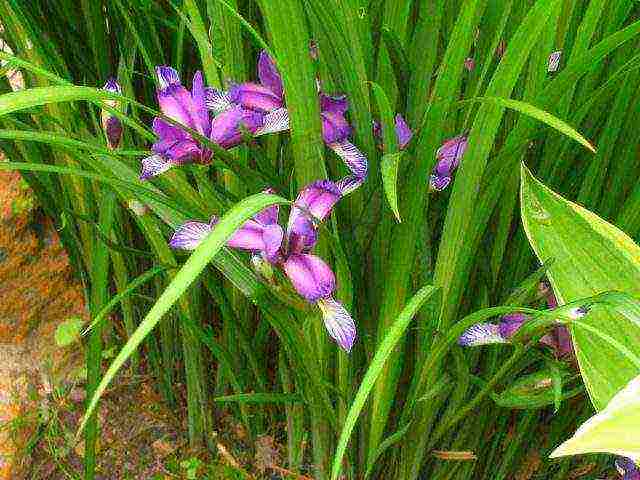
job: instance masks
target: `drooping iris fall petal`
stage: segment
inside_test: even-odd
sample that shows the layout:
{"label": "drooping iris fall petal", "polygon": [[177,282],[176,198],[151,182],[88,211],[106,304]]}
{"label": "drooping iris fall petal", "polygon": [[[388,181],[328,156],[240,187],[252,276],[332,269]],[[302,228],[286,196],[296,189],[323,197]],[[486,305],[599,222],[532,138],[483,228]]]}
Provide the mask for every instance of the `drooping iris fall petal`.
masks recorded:
{"label": "drooping iris fall petal", "polygon": [[458,166],[467,148],[468,138],[464,135],[460,135],[445,141],[437,151],[436,156],[437,160],[430,178],[430,189],[436,191],[442,191],[448,186],[452,179],[453,173]]}
{"label": "drooping iris fall petal", "polygon": [[315,303],[319,300],[331,296],[335,290],[336,286],[335,277],[331,269],[320,257],[310,254],[303,254],[298,253],[289,255],[284,264],[284,270],[287,276],[298,293],[311,303]]}
{"label": "drooping iris fall petal", "polygon": [[469,328],[459,337],[458,342],[461,346],[470,347],[499,343],[507,343],[507,341],[499,332],[499,327],[497,324],[487,323],[480,323],[474,325]]}
{"label": "drooping iris fall petal", "polygon": [[331,297],[319,300],[317,304],[322,313],[324,324],[329,334],[346,353],[350,353],[357,336],[356,327],[355,322],[349,313],[342,304]]}

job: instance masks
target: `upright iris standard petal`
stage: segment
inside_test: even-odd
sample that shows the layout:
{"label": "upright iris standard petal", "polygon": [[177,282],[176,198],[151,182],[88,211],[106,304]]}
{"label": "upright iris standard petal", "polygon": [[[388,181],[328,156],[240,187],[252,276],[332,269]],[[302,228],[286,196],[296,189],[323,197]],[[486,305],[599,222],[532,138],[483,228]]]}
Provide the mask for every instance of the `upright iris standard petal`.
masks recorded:
{"label": "upright iris standard petal", "polygon": [[322,133],[324,142],[330,145],[344,141],[348,138],[351,132],[351,128],[343,114],[334,112],[321,112],[322,128]]}
{"label": "upright iris standard petal", "polygon": [[284,270],[287,276],[298,293],[311,303],[315,303],[320,300],[331,296],[335,290],[336,286],[335,276],[330,268],[322,259],[315,255],[296,253],[289,256],[284,263]]}
{"label": "upright iris standard petal", "polygon": [[329,334],[346,353],[350,353],[357,336],[356,327],[354,320],[341,303],[338,302],[331,297],[318,300],[317,304],[322,313],[324,324]]}
{"label": "upright iris standard petal", "polygon": [[322,112],[326,112],[341,115],[345,114],[349,107],[349,103],[346,95],[342,95],[332,96],[321,92],[320,96],[320,107]]}
{"label": "upright iris standard petal", "polygon": [[158,154],[154,154],[141,160],[141,172],[139,178],[144,181],[161,174],[167,171],[177,164],[173,162],[168,158]]}
{"label": "upright iris standard petal", "polygon": [[404,119],[401,114],[396,114],[395,119],[395,129],[398,140],[398,145],[401,150],[405,149],[409,143],[413,135],[411,130],[408,125]]}
{"label": "upright iris standard petal", "polygon": [[474,325],[469,328],[458,338],[458,342],[461,346],[470,347],[499,343],[508,343],[508,340],[501,335],[499,331],[499,325],[490,323],[480,323]]}
{"label": "upright iris standard petal", "polygon": [[257,112],[245,109],[239,105],[236,105],[230,109],[217,115],[212,121],[210,139],[223,148],[228,149],[234,147],[242,142],[242,134],[240,126],[242,126],[252,133],[256,132],[264,123],[264,114]]}
{"label": "upright iris standard petal", "polygon": [[169,243],[170,247],[175,249],[194,250],[206,237],[212,231],[212,226],[208,223],[193,221],[188,221],[177,228],[174,233]]}
{"label": "upright iris standard petal", "polygon": [[282,107],[264,115],[261,126],[255,130],[254,135],[258,136],[272,133],[276,133],[289,130],[290,126],[289,121],[289,115],[286,108]]}
{"label": "upright iris standard petal", "polygon": [[156,69],[161,87],[157,92],[157,97],[158,103],[163,114],[179,123],[195,130],[197,129],[196,122],[191,113],[193,109],[191,108],[192,100],[191,94],[180,82],[176,71],[169,67],[161,66]]}
{"label": "upright iris standard petal", "polygon": [[197,127],[196,129],[203,135],[207,137],[209,136],[211,123],[208,110],[206,106],[206,92],[202,72],[198,71],[194,75],[192,82],[192,89],[191,93],[192,101],[189,107],[191,111],[190,113]]}
{"label": "upright iris standard petal", "polygon": [[258,76],[260,83],[273,92],[278,98],[283,99],[283,85],[281,77],[273,60],[269,54],[264,50],[262,50],[259,55],[258,62]]}
{"label": "upright iris standard petal", "polygon": [[[122,123],[119,118],[108,111],[104,109],[101,112],[101,123],[107,142],[108,147],[113,150],[118,148],[122,139],[123,129]],[[118,94],[122,93],[120,85],[115,78],[109,78],[102,89],[105,91]],[[110,99],[105,101],[105,104],[112,109],[118,109],[120,101]]]}
{"label": "upright iris standard petal", "polygon": [[329,214],[336,203],[342,195],[336,184],[328,180],[322,180],[311,183],[302,189],[292,207],[287,227],[288,251],[297,253],[309,250],[314,246],[317,240],[317,224],[324,220]]}
{"label": "upright iris standard petal", "polygon": [[282,98],[267,87],[256,83],[249,82],[233,85],[229,90],[228,96],[232,103],[238,104],[246,108],[262,112],[269,112],[282,107],[283,103]]}
{"label": "upright iris standard petal", "polygon": [[466,135],[460,135],[445,141],[436,153],[437,161],[430,178],[430,186],[432,190],[439,191],[444,190],[450,182],[454,171],[458,166],[466,150],[468,141]]}
{"label": "upright iris standard petal", "polygon": [[234,248],[256,252],[264,253],[267,259],[275,259],[281,246],[284,235],[282,228],[278,224],[264,225],[253,219],[248,221],[239,229],[233,234],[227,242],[227,245]]}

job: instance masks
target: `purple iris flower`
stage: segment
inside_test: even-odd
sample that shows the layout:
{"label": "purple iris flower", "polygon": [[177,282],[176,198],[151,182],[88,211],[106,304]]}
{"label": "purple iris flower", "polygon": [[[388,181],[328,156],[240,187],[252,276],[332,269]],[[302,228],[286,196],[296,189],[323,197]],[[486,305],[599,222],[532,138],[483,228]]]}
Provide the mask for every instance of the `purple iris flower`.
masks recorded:
{"label": "purple iris flower", "polygon": [[[396,114],[395,119],[395,131],[397,138],[398,146],[400,150],[404,150],[407,146],[412,138],[413,134],[411,130],[401,114]],[[373,121],[373,130],[374,136],[378,138],[382,138],[382,125],[377,121]]]}
{"label": "purple iris flower", "polygon": [[[345,352],[350,352],[356,338],[356,329],[355,322],[347,311],[334,297],[336,286],[335,276],[330,267],[319,257],[310,253],[317,241],[317,227],[331,212],[334,206],[343,195],[336,184],[328,180],[322,180],[311,183],[302,189],[292,206],[287,227],[286,234],[278,223],[278,206],[268,207],[246,222],[227,242],[228,247],[249,251],[253,253],[252,263],[267,262],[282,269],[297,292],[309,302],[318,306],[322,313],[324,324],[329,334]],[[190,221],[177,228],[170,242],[170,247],[190,250],[194,249],[215,226],[219,218],[213,217],[209,223]]]}
{"label": "purple iris flower", "polygon": [[[172,67],[160,66],[155,68],[160,87],[157,93],[158,104],[163,114],[175,121],[197,132],[201,135],[208,137],[211,131],[211,123],[208,112],[204,103],[204,84],[201,72],[196,72],[193,78],[191,93],[182,85],[178,74]],[[142,160],[142,170],[140,178],[145,180],[164,172],[176,165],[180,165],[191,162],[202,163],[207,163],[211,156],[211,152],[201,146],[199,142],[183,130],[158,117],[153,120],[153,130],[158,139],[151,148],[155,154]]]}
{"label": "purple iris flower", "polygon": [[[108,147],[112,150],[117,149],[120,145],[123,132],[123,127],[120,119],[106,110],[102,110],[101,115],[101,124],[106,137]],[[102,89],[112,93],[122,94],[120,85],[115,78],[109,78]],[[119,102],[116,100],[105,100],[105,104],[111,108],[115,109],[119,107]]]}
{"label": "purple iris flower", "polygon": [[320,92],[320,102],[322,126],[322,134],[325,144],[339,156],[350,171],[350,175],[340,180],[337,184],[343,195],[350,193],[364,183],[368,174],[368,161],[366,157],[356,146],[349,142],[349,137],[351,133],[351,128],[344,115],[350,106],[345,95],[331,96]]}
{"label": "purple iris flower", "polygon": [[[211,88],[206,91],[206,105],[210,110],[219,115],[223,114],[240,105],[243,109],[264,114],[264,123],[255,134],[272,133],[289,129],[289,115],[284,105],[284,93],[282,79],[273,60],[266,51],[261,51],[258,60],[258,73],[259,83],[250,82],[234,85],[226,92]],[[352,129],[344,117],[349,105],[345,95],[332,96],[319,92],[323,140],[343,161],[351,173],[336,184],[344,196],[359,187],[366,179],[368,171],[368,159],[348,139]]]}
{"label": "purple iris flower", "polygon": [[[458,343],[463,346],[476,346],[497,343],[510,343],[511,339],[524,323],[529,320],[529,316],[522,313],[512,313],[501,317],[498,324],[488,323],[482,323],[476,324],[467,329],[458,339]],[[557,358],[570,358],[574,356],[574,351],[570,332],[564,324],[557,323],[551,331],[540,339],[540,343],[551,348],[555,354]],[[547,297],[548,306],[552,309],[557,307],[557,301],[549,283],[545,281],[540,284],[539,291]],[[571,309],[568,313],[571,318],[582,318],[588,311],[588,307],[582,306]]]}
{"label": "purple iris flower", "polygon": [[[259,111],[247,109],[229,102],[226,94],[205,88],[201,71],[194,74],[191,92],[182,86],[178,73],[170,67],[161,66],[156,69],[160,87],[157,93],[158,103],[163,114],[175,121],[210,139],[225,149],[229,149],[241,143],[243,139],[242,133],[243,129],[256,136],[283,130],[283,122],[288,129],[288,116],[283,108],[267,114]],[[155,118],[153,124],[154,133],[158,136],[158,140],[153,146],[154,155],[143,159],[140,179],[145,180],[166,171],[174,166],[192,162],[207,164],[210,160],[212,153],[184,130],[159,118]],[[218,94],[220,102],[227,102],[227,107],[211,120],[209,110],[211,101]]]}
{"label": "purple iris flower", "polygon": [[448,186],[452,179],[452,174],[458,166],[467,148],[468,139],[466,135],[460,135],[445,141],[436,153],[437,161],[430,178],[430,186],[432,190],[439,191],[443,190]]}
{"label": "purple iris flower", "polygon": [[625,457],[618,457],[615,462],[616,468],[620,474],[624,478],[621,480],[640,480],[640,470],[636,464],[632,459]]}

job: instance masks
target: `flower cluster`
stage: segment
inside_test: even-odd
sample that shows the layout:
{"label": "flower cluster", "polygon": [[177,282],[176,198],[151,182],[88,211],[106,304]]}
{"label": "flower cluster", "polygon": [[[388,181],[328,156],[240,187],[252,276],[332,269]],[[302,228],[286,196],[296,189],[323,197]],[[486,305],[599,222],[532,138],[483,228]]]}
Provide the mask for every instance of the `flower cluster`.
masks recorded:
{"label": "flower cluster", "polygon": [[[156,72],[159,86],[157,97],[161,112],[170,119],[225,149],[229,149],[240,144],[243,139],[243,129],[256,136],[288,130],[288,114],[282,106],[270,109],[250,109],[231,101],[231,96],[221,95],[214,89],[205,87],[202,73],[197,71],[193,78],[191,92],[182,85],[178,74],[173,68],[166,66],[158,66]],[[158,117],[153,120],[153,130],[158,138],[152,147],[153,155],[142,160],[141,180],[145,180],[160,174],[175,166],[190,163],[208,164],[213,153],[189,132],[173,123]]]}
{"label": "flower cluster", "polygon": [[[530,319],[528,315],[518,312],[514,312],[501,317],[499,323],[481,323],[473,325],[459,337],[458,343],[463,346],[475,346],[499,343],[510,343],[512,338],[518,331],[522,325]],[[562,324],[556,324],[551,331],[540,339],[540,343],[551,348],[557,358],[570,358],[574,356],[574,351],[569,330]],[[556,298],[549,284],[545,281],[540,284],[540,292],[545,299],[550,310],[558,306]],[[587,314],[586,307],[578,307],[570,312],[571,317],[579,318]]]}
{"label": "flower cluster", "polygon": [[[157,67],[156,71],[160,87],[157,93],[158,103],[163,114],[179,124],[192,130],[224,149],[230,149],[243,142],[243,131],[257,136],[289,130],[289,116],[285,104],[285,94],[281,77],[272,58],[263,50],[258,57],[258,82],[233,83],[227,91],[205,87],[201,72],[194,74],[191,92],[182,86],[177,71],[167,66]],[[319,92],[318,99],[321,111],[323,141],[343,160],[351,174],[336,183],[342,194],[348,194],[360,186],[366,179],[368,172],[368,160],[356,146],[349,142],[351,128],[345,117],[349,104],[345,95],[333,96]],[[157,117],[153,124],[153,129],[158,138],[152,149],[155,154],[142,160],[141,180],[147,179],[164,172],[174,166],[192,162],[199,163],[208,163],[213,153],[186,130]]]}
{"label": "flower cluster", "polygon": [[[265,263],[281,269],[291,282],[296,291],[310,303],[318,306],[321,311],[326,329],[330,335],[345,352],[350,352],[356,338],[356,329],[355,322],[346,310],[333,296],[336,289],[336,278],[330,267],[319,257],[311,253],[317,241],[317,230],[319,225],[331,212],[334,206],[343,195],[338,185],[330,180],[321,180],[312,183],[303,188],[293,204],[285,231],[278,223],[279,210],[278,206],[271,206],[260,212],[242,226],[226,243],[229,247],[252,252],[252,263],[257,264]],[[219,219],[214,216],[209,223],[191,221],[184,224],[176,230],[169,245],[174,248],[192,250],[208,235]]]}

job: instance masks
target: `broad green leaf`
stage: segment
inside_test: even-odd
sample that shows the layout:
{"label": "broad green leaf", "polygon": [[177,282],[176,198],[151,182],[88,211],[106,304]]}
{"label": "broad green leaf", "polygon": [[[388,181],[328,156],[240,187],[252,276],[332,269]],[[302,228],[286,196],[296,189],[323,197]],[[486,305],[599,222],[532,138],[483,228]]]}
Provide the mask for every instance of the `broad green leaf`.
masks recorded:
{"label": "broad green leaf", "polygon": [[[548,264],[547,275],[561,304],[613,290],[634,295],[640,294],[640,249],[626,234],[589,211],[564,199],[536,180],[523,164],[522,168],[521,203],[523,223],[528,239],[540,262]],[[637,369],[629,356],[616,347],[616,342],[636,357],[640,354],[640,327],[630,319],[612,312],[597,309],[582,320],[585,326],[596,328],[603,335],[596,335],[593,331],[577,324],[570,328],[584,382],[594,405],[599,410],[603,408],[616,392],[637,375]]]}
{"label": "broad green leaf", "polygon": [[54,336],[55,342],[58,347],[63,347],[71,344],[80,338],[80,333],[84,323],[79,317],[70,317],[56,327]]}
{"label": "broad green leaf", "polygon": [[581,144],[594,153],[596,153],[596,148],[582,135],[576,130],[565,122],[555,116],[544,110],[540,109],[529,103],[516,100],[497,97],[478,97],[469,101],[484,103],[493,103],[508,108],[512,109],[542,122]]}
{"label": "broad green leaf", "polygon": [[390,327],[381,342],[360,385],[347,415],[339,440],[334,458],[331,479],[337,480],[342,467],[342,460],[346,450],[349,439],[369,394],[373,388],[377,379],[394,348],[403,335],[412,319],[422,306],[436,293],[437,289],[432,286],[425,286],[414,295]]}
{"label": "broad green leaf", "polygon": [[590,453],[608,453],[628,457],[637,461],[640,460],[640,437],[637,433],[640,429],[640,376],[636,376],[627,386],[614,396],[603,410],[585,422],[576,432],[573,437],[563,443],[552,452],[550,456],[554,458],[571,455]]}
{"label": "broad green leaf", "polygon": [[171,308],[220,250],[231,235],[251,217],[268,206],[276,204],[285,204],[289,202],[280,197],[273,195],[260,193],[249,197],[240,202],[225,214],[215,228],[190,256],[132,335],[111,365],[105,374],[88,406],[79,429],[79,433],[83,430],[87,420],[95,409],[100,398],[115,375],[135,350],[161,319]]}
{"label": "broad green leaf", "polygon": [[401,222],[400,212],[398,207],[397,186],[397,180],[400,161],[402,157],[402,152],[397,152],[384,155],[381,162],[381,173],[384,190],[390,207],[398,221]]}

